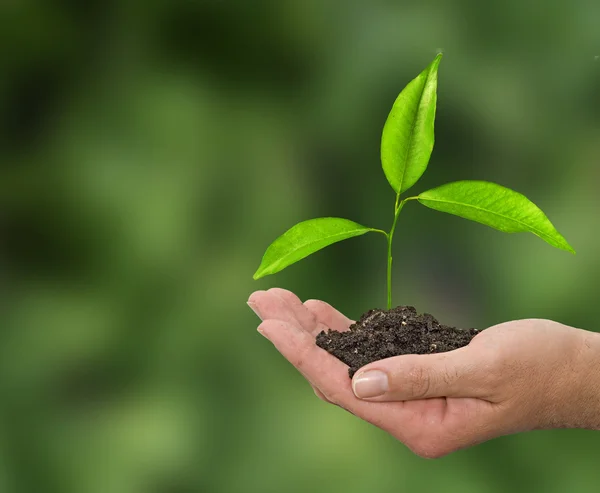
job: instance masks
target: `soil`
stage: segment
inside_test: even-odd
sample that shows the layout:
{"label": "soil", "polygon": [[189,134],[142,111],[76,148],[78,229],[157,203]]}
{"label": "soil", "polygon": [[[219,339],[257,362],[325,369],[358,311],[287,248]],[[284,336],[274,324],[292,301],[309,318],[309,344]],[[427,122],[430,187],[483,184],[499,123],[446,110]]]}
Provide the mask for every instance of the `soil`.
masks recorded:
{"label": "soil", "polygon": [[408,354],[426,354],[450,351],[467,345],[480,331],[476,329],[463,329],[442,325],[430,314],[418,314],[413,306],[400,306],[390,310],[373,309],[363,314],[358,322],[351,325],[349,331],[341,332],[330,330],[321,332],[316,339],[316,344],[349,366],[349,374],[351,378],[357,370],[368,363],[389,357]]}

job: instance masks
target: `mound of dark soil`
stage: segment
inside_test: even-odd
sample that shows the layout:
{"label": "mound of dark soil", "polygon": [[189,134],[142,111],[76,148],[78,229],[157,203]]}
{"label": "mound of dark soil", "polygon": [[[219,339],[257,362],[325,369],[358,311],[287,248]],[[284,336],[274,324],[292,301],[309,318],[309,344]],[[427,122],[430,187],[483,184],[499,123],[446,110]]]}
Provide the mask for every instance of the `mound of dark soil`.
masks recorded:
{"label": "mound of dark soil", "polygon": [[339,332],[330,330],[321,332],[316,339],[316,344],[336,357],[349,366],[349,374],[351,378],[357,370],[368,363],[389,357],[408,354],[425,354],[449,351],[468,345],[472,338],[481,331],[474,329],[464,330],[442,325],[430,314],[419,315],[413,306],[400,306],[390,310],[371,310],[362,315],[359,321],[352,325],[347,332]]}

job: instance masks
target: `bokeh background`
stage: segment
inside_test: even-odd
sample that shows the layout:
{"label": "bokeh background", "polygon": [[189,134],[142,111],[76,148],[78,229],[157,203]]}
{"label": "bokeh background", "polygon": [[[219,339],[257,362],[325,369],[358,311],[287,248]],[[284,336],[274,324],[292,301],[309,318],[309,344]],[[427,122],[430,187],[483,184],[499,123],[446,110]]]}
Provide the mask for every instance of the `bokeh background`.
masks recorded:
{"label": "bokeh background", "polygon": [[462,492],[597,491],[600,434],[587,431],[549,431],[502,438],[436,461],[422,460],[377,429],[316,398],[307,384],[255,330],[258,321],[244,303],[251,291],[281,285],[303,297],[325,299],[353,318],[385,302],[385,242],[374,234],[338,244],[273,277],[255,283],[251,278],[268,243],[297,221],[325,215],[346,217],[377,228],[389,228],[395,198],[379,166],[380,131],[396,94],[443,49],[440,75],[436,147],[428,170],[414,192],[457,179],[487,179],[517,189],[539,204],[579,253],[575,256],[553,249],[531,235],[508,235],[410,203],[403,211],[395,243],[394,302],[413,305],[452,325],[483,327],[521,317],[543,317],[594,330],[598,327],[600,274],[600,90],[600,5],[596,0],[482,2],[478,0],[401,1],[295,0],[102,0],[4,0],[0,8],[0,492],[169,493],[431,491]]}

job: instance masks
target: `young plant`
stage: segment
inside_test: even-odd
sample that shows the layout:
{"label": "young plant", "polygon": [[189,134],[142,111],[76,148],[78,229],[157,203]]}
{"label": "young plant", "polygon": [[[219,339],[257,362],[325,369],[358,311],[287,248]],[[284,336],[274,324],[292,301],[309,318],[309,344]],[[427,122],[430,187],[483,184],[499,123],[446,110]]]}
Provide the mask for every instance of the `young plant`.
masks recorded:
{"label": "young plant", "polygon": [[402,194],[415,185],[427,168],[434,144],[434,123],[436,110],[438,69],[442,56],[438,54],[431,64],[404,88],[394,103],[383,129],[381,147],[381,161],[385,176],[396,194],[393,222],[389,232],[364,226],[347,219],[327,217],[308,220],[295,225],[272,243],[268,248],[257,271],[253,276],[255,280],[278,272],[290,265],[331,244],[370,232],[380,233],[387,238],[387,308],[392,309],[392,242],[399,215],[407,201],[416,201],[432,209],[456,215],[508,233],[531,232],[555,247],[575,254],[573,249],[540,209],[524,195],[494,183],[482,181],[461,181],[449,183],[413,196],[402,198]]}

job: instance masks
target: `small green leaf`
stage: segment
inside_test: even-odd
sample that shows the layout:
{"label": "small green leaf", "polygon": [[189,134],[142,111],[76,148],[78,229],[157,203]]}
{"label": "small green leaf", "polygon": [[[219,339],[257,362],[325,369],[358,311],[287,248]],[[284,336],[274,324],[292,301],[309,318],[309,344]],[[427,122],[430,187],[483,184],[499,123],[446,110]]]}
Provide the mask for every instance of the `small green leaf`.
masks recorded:
{"label": "small green leaf", "polygon": [[290,265],[331,244],[372,231],[381,232],[380,230],[372,229],[346,219],[329,217],[304,221],[294,226],[277,239],[269,246],[264,255],[261,264],[252,278],[256,279],[279,272]]}
{"label": "small green leaf", "polygon": [[438,69],[442,54],[438,54],[432,63],[420,74],[405,87],[396,100],[388,117],[383,130],[381,146],[381,156],[382,166],[387,179],[394,190],[399,194],[407,190],[415,184],[426,170],[434,145],[434,123],[436,110]]}
{"label": "small green leaf", "polygon": [[461,181],[446,184],[422,193],[417,197],[420,203],[430,208],[472,220],[507,233],[530,232],[540,237],[554,247],[575,253],[573,249],[539,208],[522,194],[493,183],[482,181]]}

